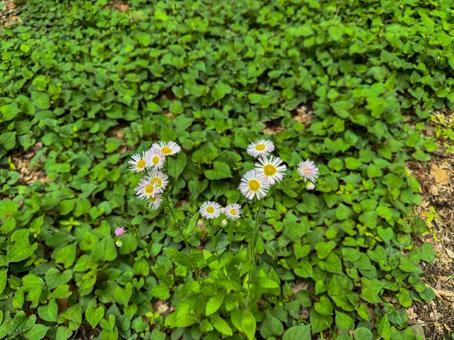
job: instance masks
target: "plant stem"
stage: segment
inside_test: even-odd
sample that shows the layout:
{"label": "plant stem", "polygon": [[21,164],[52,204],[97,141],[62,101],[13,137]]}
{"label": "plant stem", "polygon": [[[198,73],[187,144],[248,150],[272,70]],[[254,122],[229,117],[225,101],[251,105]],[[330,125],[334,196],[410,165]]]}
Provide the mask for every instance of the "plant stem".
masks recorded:
{"label": "plant stem", "polygon": [[[173,211],[171,202],[169,198],[165,195],[164,194],[164,199],[166,203],[167,207],[167,211],[168,210],[172,218],[174,224],[176,224],[177,228],[186,248],[188,249],[189,253],[189,262],[190,270],[194,272],[196,276],[196,281],[200,281],[199,278],[199,274],[192,261],[192,257],[191,250],[189,246],[188,242],[181,228],[180,224],[177,220]],[[192,279],[192,274],[191,277]]]}
{"label": "plant stem", "polygon": [[261,200],[257,203],[257,207],[255,219],[255,224],[252,235],[252,239],[249,245],[250,249],[249,250],[249,261],[250,269],[248,282],[247,303],[248,304],[249,304],[250,294],[252,283],[253,273],[255,270],[256,258],[255,260],[256,254],[256,243],[259,229],[260,225],[260,213],[262,206],[262,202]]}
{"label": "plant stem", "polygon": [[147,255],[148,253],[148,247],[147,243],[144,242],[146,241],[143,241],[140,235],[136,226],[135,226],[131,229],[133,229],[136,236],[139,242],[142,246],[146,252]]}

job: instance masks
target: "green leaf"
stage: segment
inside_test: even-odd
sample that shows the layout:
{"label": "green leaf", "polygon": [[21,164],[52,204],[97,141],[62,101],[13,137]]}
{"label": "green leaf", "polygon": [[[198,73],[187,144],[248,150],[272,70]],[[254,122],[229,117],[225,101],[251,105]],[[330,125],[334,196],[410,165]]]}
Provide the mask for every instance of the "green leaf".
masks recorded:
{"label": "green leaf", "polygon": [[349,330],[353,328],[354,326],[354,319],[347,314],[336,310],[336,315],[335,319],[336,325],[340,330]]}
{"label": "green leaf", "polygon": [[284,334],[282,340],[310,340],[312,339],[311,332],[311,326],[309,325],[297,325],[299,326],[294,326],[289,328]]}
{"label": "green leaf", "polygon": [[342,118],[348,118],[350,114],[349,111],[349,110],[353,108],[353,102],[350,100],[345,100],[343,101],[339,101],[331,104],[331,106],[336,114]]}
{"label": "green leaf", "polygon": [[214,87],[212,91],[212,95],[215,100],[219,100],[223,98],[226,94],[228,94],[232,92],[232,87],[231,89],[230,85],[223,83],[217,83]]}
{"label": "green leaf", "polygon": [[210,320],[216,330],[217,330],[221,333],[227,336],[232,336],[233,333],[231,328],[228,323],[224,320],[218,315],[214,315],[210,317]]}
{"label": "green leaf", "polygon": [[96,307],[92,305],[87,308],[85,312],[85,316],[87,321],[91,326],[93,328],[95,328],[103,318],[104,317],[105,309],[103,305]]}
{"label": "green leaf", "polygon": [[372,340],[373,338],[372,332],[368,329],[364,327],[360,327],[354,330],[354,339],[357,340]]}
{"label": "green leaf", "polygon": [[99,241],[95,248],[93,249],[92,256],[93,260],[98,261],[113,261],[117,256],[117,251],[113,240],[111,236],[107,235],[100,241]]}
{"label": "green leaf", "polygon": [[396,295],[399,301],[399,302],[403,307],[408,308],[412,306],[412,299],[407,289],[404,288],[400,288],[399,293]]}
{"label": "green leaf", "polygon": [[345,220],[351,217],[352,215],[352,209],[343,204],[339,204],[339,205],[336,209],[336,218],[339,220]]}
{"label": "green leaf", "polygon": [[313,269],[311,264],[307,261],[301,261],[296,269],[295,267],[294,270],[294,271],[297,276],[304,278],[311,278],[313,275]]}
{"label": "green leaf", "polygon": [[210,180],[217,180],[227,178],[231,178],[232,176],[231,174],[229,165],[221,161],[215,161],[213,165],[213,169],[211,170],[206,170],[205,172],[205,176]]}
{"label": "green leaf", "polygon": [[6,132],[1,134],[0,135],[0,146],[4,148],[6,150],[13,150],[16,144],[16,132]]}
{"label": "green leaf", "polygon": [[167,157],[167,171],[169,175],[170,176],[175,178],[179,177],[184,170],[185,166],[186,168],[187,160],[186,155],[181,152],[176,155],[176,157]]}
{"label": "green leaf", "polygon": [[332,317],[331,316],[323,315],[319,314],[316,310],[311,310],[310,315],[310,324],[312,329],[312,333],[315,334],[319,333],[327,329],[329,329],[333,321]]}
{"label": "green leaf", "polygon": [[284,329],[282,322],[278,319],[271,315],[268,315],[262,323],[260,329],[260,333],[264,339],[268,338],[272,336],[279,336],[283,333]]}
{"label": "green leaf", "polygon": [[250,310],[246,309],[247,310],[243,310],[241,322],[241,327],[243,331],[246,335],[248,340],[255,339],[256,327],[256,320],[253,314]]}
{"label": "green leaf", "polygon": [[56,299],[51,299],[48,303],[48,304],[44,306],[40,306],[38,309],[38,314],[41,319],[45,321],[51,322],[55,322],[57,320],[58,310],[58,306],[55,300]]}
{"label": "green leaf", "polygon": [[215,295],[210,297],[207,303],[205,312],[206,316],[208,316],[214,314],[221,306],[224,299],[224,295]]}
{"label": "green leaf", "polygon": [[54,268],[50,268],[46,273],[45,275],[45,279],[46,283],[50,289],[56,288],[58,286],[67,283],[72,277],[72,271],[70,270],[65,270],[62,274],[58,269]]}
{"label": "green leaf", "polygon": [[0,122],[3,121],[7,121],[15,118],[20,111],[20,110],[15,102],[13,102],[8,104],[7,104],[0,107],[0,114],[1,112],[0,118]]}
{"label": "green leaf", "polygon": [[325,259],[331,252],[336,246],[336,243],[333,241],[329,241],[327,242],[321,242],[316,244],[315,247],[317,254],[320,259]]}
{"label": "green leaf", "polygon": [[380,226],[380,227],[377,228],[377,233],[382,239],[386,244],[394,238],[394,233],[392,229],[393,228],[384,228]]}
{"label": "green leaf", "polygon": [[325,296],[321,296],[319,301],[314,304],[314,307],[317,312],[322,315],[331,315],[333,311],[333,307],[331,302],[330,299]]}
{"label": "green leaf", "polygon": [[13,242],[8,244],[7,249],[7,258],[9,263],[15,262],[19,262],[28,258],[33,255],[34,251],[37,249],[38,245],[35,243],[31,245],[29,241],[29,231],[22,229],[14,232],[10,238],[10,240]]}
{"label": "green leaf", "polygon": [[321,261],[320,264],[320,268],[327,271],[331,273],[339,274],[343,274],[342,269],[342,264],[340,259],[336,254],[332,253],[330,253],[325,261]]}
{"label": "green leaf", "polygon": [[1,270],[0,271],[0,295],[1,295],[6,287],[7,281],[7,269],[3,269]]}
{"label": "green leaf", "polygon": [[41,339],[45,337],[49,328],[48,326],[40,324],[35,324],[35,325],[25,333],[23,335],[26,339],[33,340],[37,340]]}
{"label": "green leaf", "polygon": [[59,248],[54,252],[53,256],[55,260],[56,263],[60,263],[64,265],[65,267],[66,268],[71,267],[74,262],[76,255],[76,251],[77,245],[78,244],[74,243]]}

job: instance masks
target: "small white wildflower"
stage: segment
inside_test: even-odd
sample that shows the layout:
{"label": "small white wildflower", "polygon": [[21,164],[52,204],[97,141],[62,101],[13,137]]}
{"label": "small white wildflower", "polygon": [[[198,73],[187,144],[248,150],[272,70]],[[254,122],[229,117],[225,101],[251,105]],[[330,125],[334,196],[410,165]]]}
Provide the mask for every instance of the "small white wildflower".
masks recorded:
{"label": "small white wildflower", "polygon": [[151,171],[146,178],[154,187],[155,191],[154,195],[164,192],[168,184],[168,176],[164,173],[162,171],[158,171],[154,170],[156,171]]}
{"label": "small white wildflower", "polygon": [[161,206],[162,200],[161,196],[160,195],[156,195],[149,198],[149,206],[152,210],[156,210]]}
{"label": "small white wildflower", "polygon": [[208,219],[212,219],[217,218],[220,214],[222,210],[221,206],[218,203],[209,201],[204,203],[203,203],[200,209],[200,213],[204,218]]}
{"label": "small white wildflower", "polygon": [[227,217],[228,218],[232,220],[236,220],[240,218],[241,212],[241,207],[239,204],[233,203],[235,204],[231,204],[227,205],[224,209],[224,212]]}
{"label": "small white wildflower", "polygon": [[228,225],[228,221],[225,219],[224,218],[221,222],[222,227],[223,226],[227,226]]}
{"label": "small white wildflower", "polygon": [[256,158],[260,156],[265,156],[269,154],[274,151],[274,145],[271,141],[267,140],[260,140],[250,144],[247,148],[247,153],[252,156]]}
{"label": "small white wildflower", "polygon": [[157,149],[164,156],[169,156],[174,155],[180,152],[181,151],[181,147],[176,143],[172,141],[167,142],[163,142],[161,141],[152,145],[152,149]]}
{"label": "small white wildflower", "polygon": [[267,157],[260,157],[256,166],[256,170],[260,172],[267,178],[270,185],[274,184],[281,181],[284,177],[286,169],[286,166],[280,158],[273,156]]}
{"label": "small white wildflower", "polygon": [[165,160],[165,157],[158,149],[152,148],[146,152],[147,156],[147,159],[149,159],[149,167],[157,170],[162,168],[164,164]]}
{"label": "small white wildflower", "polygon": [[266,177],[259,172],[255,170],[251,170],[244,175],[241,180],[239,187],[240,192],[248,199],[251,200],[255,198],[260,199],[266,196],[268,192],[269,187],[269,183]]}
{"label": "small white wildflower", "polygon": [[300,163],[298,167],[298,171],[299,175],[305,179],[314,183],[317,179],[318,178],[319,170],[313,161],[309,160],[305,160]]}
{"label": "small white wildflower", "polygon": [[154,184],[150,182],[149,177],[144,177],[139,183],[136,189],[136,196],[141,199],[148,199],[157,194]]}
{"label": "small white wildflower", "polygon": [[149,155],[147,152],[142,152],[144,153],[139,153],[132,155],[131,159],[129,160],[130,170],[134,172],[142,172],[149,166],[150,162]]}

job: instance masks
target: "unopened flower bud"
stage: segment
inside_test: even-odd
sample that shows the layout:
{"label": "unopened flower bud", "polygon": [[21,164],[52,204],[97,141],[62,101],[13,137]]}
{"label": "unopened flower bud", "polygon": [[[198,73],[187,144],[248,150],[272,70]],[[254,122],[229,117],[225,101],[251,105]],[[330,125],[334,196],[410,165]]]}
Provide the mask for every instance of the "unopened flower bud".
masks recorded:
{"label": "unopened flower bud", "polygon": [[316,189],[315,188],[315,186],[312,182],[308,182],[306,186],[306,189],[311,191],[312,190]]}
{"label": "unopened flower bud", "polygon": [[120,227],[116,228],[114,232],[117,237],[121,236],[125,233],[125,229],[123,227]]}

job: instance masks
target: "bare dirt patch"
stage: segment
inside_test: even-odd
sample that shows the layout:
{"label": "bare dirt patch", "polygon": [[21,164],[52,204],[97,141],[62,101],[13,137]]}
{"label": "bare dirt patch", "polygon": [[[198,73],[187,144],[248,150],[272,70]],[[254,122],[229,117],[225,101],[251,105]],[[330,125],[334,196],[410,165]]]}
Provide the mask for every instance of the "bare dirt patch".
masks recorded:
{"label": "bare dirt patch", "polygon": [[314,114],[312,112],[310,107],[305,105],[302,105],[296,109],[293,116],[294,120],[298,122],[299,123],[304,124],[306,128],[309,127],[314,118]]}
{"label": "bare dirt patch", "polygon": [[2,0],[4,1],[0,1],[0,27],[9,27],[22,22],[20,18],[17,14],[17,8],[14,0]]}
{"label": "bare dirt patch", "polygon": [[19,174],[19,180],[21,183],[30,184],[37,181],[43,183],[47,183],[48,179],[45,173],[42,169],[40,162],[34,162],[33,158],[38,151],[43,147],[41,143],[37,143],[29,152],[12,155],[12,162],[14,165],[15,169]]}
{"label": "bare dirt patch", "polygon": [[[418,326],[422,326],[427,339],[449,339],[454,333],[454,154],[447,151],[451,147],[447,141],[440,140],[440,147],[428,163],[409,162],[408,166],[421,185],[423,200],[422,205],[416,208],[416,212],[427,221],[432,232],[421,241],[433,244],[437,256],[434,265],[423,265],[425,282],[434,290],[436,298],[428,303],[416,303],[409,311],[410,322]],[[432,125],[428,130],[429,134],[437,130]]]}
{"label": "bare dirt patch", "polygon": [[113,0],[109,3],[108,7],[121,12],[126,12],[129,10],[129,6],[126,2],[119,0]]}

